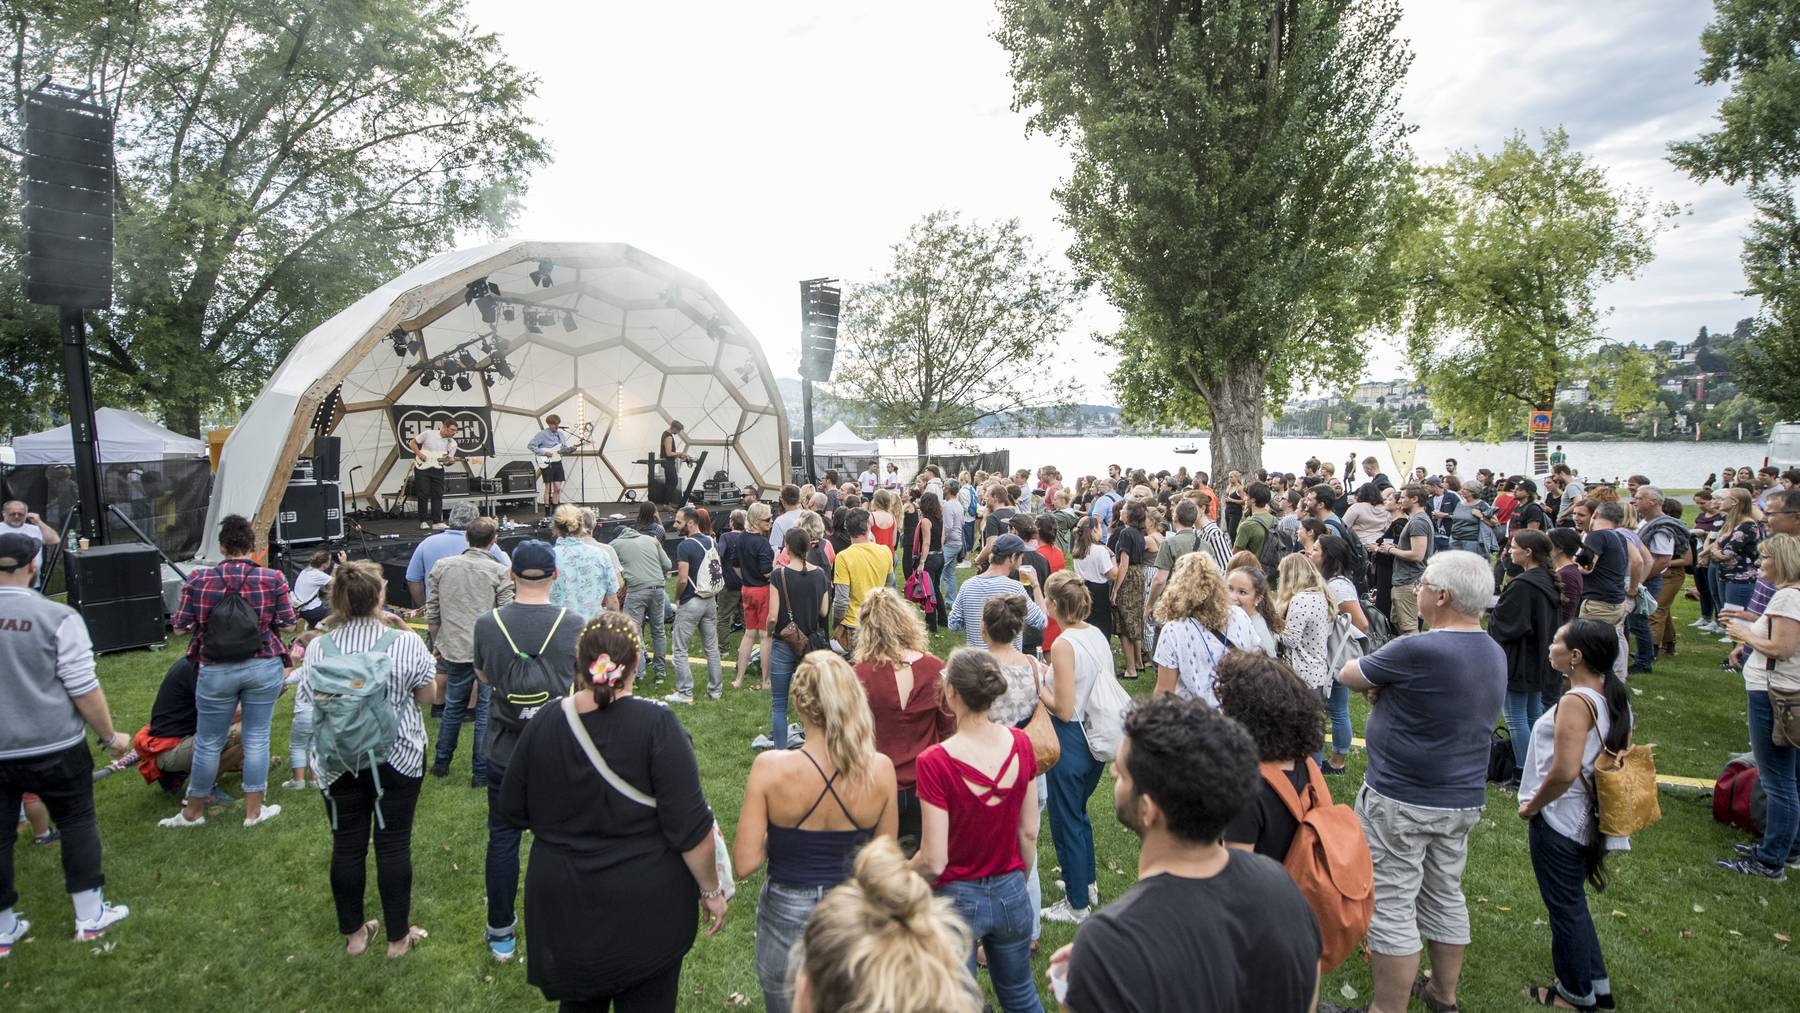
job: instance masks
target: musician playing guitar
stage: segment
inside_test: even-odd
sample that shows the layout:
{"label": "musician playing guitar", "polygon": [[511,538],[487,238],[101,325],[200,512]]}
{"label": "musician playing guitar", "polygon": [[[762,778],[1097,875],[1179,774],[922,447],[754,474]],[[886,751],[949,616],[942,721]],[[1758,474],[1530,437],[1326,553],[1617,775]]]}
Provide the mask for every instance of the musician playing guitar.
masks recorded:
{"label": "musician playing guitar", "polygon": [[566,474],[560,456],[571,447],[566,436],[560,429],[561,420],[558,415],[552,414],[545,417],[545,428],[533,437],[527,445],[527,450],[534,455],[543,487],[545,515],[550,516],[559,504]]}
{"label": "musician playing guitar", "polygon": [[414,473],[415,492],[419,508],[421,529],[442,528],[443,502],[445,483],[445,467],[456,459],[459,449],[455,438],[456,424],[449,416],[440,419],[435,429],[425,430],[408,442],[415,456]]}
{"label": "musician playing guitar", "polygon": [[664,472],[663,484],[668,505],[679,505],[680,498],[679,471],[678,462],[693,460],[688,454],[676,447],[676,436],[684,432],[684,425],[678,420],[671,420],[668,427],[661,435],[659,452]]}

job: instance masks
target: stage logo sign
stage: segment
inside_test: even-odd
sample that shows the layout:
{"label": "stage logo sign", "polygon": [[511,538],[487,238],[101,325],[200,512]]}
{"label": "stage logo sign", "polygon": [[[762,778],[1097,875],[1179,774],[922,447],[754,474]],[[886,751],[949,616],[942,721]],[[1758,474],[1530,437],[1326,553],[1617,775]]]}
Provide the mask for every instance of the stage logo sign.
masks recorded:
{"label": "stage logo sign", "polygon": [[455,438],[462,454],[470,456],[490,456],[494,454],[493,434],[490,411],[484,406],[423,406],[394,404],[390,409],[394,427],[399,440],[405,444],[420,434],[431,429],[448,417],[456,426]]}

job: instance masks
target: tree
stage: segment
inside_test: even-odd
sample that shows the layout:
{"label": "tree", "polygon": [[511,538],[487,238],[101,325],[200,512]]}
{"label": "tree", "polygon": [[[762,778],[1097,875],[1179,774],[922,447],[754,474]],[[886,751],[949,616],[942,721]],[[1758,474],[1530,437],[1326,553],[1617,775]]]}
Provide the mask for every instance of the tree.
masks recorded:
{"label": "tree", "polygon": [[1629,344],[1617,344],[1604,347],[1594,357],[1586,373],[1591,393],[1611,400],[1611,411],[1621,419],[1636,415],[1658,401],[1660,390],[1655,379],[1660,360],[1643,349]]}
{"label": "tree", "polygon": [[844,301],[836,395],[860,404],[877,425],[913,435],[919,455],[926,456],[931,435],[965,435],[977,422],[1005,411],[1046,415],[1075,399],[1075,385],[1052,378],[1075,294],[1072,283],[1032,250],[1016,219],[990,224],[964,221],[955,213],[939,210],[923,216],[892,249],[893,261],[880,280],[850,286]]}
{"label": "tree", "polygon": [[1752,196],[1758,212],[1746,241],[1743,259],[1750,291],[1763,297],[1762,315],[1754,324],[1754,337],[1739,344],[1730,353],[1734,376],[1743,391],[1766,406],[1782,419],[1800,419],[1800,385],[1794,381],[1800,374],[1800,274],[1796,274],[1796,260],[1800,258],[1800,220],[1791,194],[1764,188]]}
{"label": "tree", "polygon": [[1362,367],[1365,331],[1392,313],[1399,281],[1391,270],[1403,222],[1410,157],[1397,99],[1410,56],[1396,35],[1398,0],[1223,0],[1198,6],[1136,0],[1097,4],[1060,0],[1001,0],[997,38],[1010,53],[1016,109],[1028,110],[1028,127],[1058,139],[1072,150],[1074,171],[1055,193],[1076,240],[1068,255],[1087,279],[1097,280],[1125,320],[1112,339],[1121,359],[1111,378],[1123,410],[1136,421],[1212,425],[1212,473],[1253,469],[1259,462],[1265,404],[1283,402],[1298,384],[1348,384]]}
{"label": "tree", "polygon": [[[114,308],[98,315],[91,349],[102,399],[156,407],[171,427],[197,434],[201,414],[247,403],[297,338],[369,289],[466,233],[500,230],[510,221],[529,172],[548,158],[521,112],[535,81],[504,60],[497,37],[472,28],[461,0],[149,0],[130,5],[94,0],[23,0],[0,15],[11,45],[5,127],[15,132],[19,96],[44,75],[87,83],[119,119]],[[43,402],[60,400],[54,320],[8,285],[0,294],[0,363],[16,369],[14,386]],[[0,167],[0,222],[16,235],[18,149],[5,139]],[[17,242],[0,251],[0,271],[17,278]],[[8,422],[30,412],[8,407]]]}
{"label": "tree", "polygon": [[1672,205],[1652,205],[1645,192],[1614,186],[1600,167],[1568,145],[1567,135],[1560,130],[1544,133],[1542,147],[1534,150],[1518,132],[1508,138],[1499,152],[1457,151],[1442,166],[1426,171],[1420,199],[1420,225],[1404,253],[1413,293],[1406,328],[1408,347],[1440,419],[1449,419],[1464,437],[1496,441],[1518,433],[1529,409],[1551,409],[1558,386],[1570,377],[1600,337],[1595,291],[1609,280],[1632,276],[1652,258],[1652,239],[1678,210]]}

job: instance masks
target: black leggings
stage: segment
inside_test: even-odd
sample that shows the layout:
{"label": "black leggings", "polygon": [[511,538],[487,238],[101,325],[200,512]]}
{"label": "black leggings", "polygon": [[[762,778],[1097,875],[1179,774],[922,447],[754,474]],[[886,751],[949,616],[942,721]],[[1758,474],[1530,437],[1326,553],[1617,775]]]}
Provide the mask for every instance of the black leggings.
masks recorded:
{"label": "black leggings", "polygon": [[634,984],[621,992],[578,1000],[562,1000],[559,1005],[559,1013],[656,1013],[673,1013],[677,1006],[680,975],[682,962],[678,960],[662,973]]}
{"label": "black leggings", "polygon": [[398,942],[409,933],[411,873],[410,846],[414,815],[423,778],[408,778],[384,763],[378,769],[383,794],[379,801],[382,826],[375,821],[376,791],[371,772],[340,776],[329,788],[326,804],[328,819],[335,813],[330,870],[330,881],[340,934],[350,935],[364,923],[364,897],[367,877],[366,858],[372,836],[374,845],[378,888],[388,942]]}

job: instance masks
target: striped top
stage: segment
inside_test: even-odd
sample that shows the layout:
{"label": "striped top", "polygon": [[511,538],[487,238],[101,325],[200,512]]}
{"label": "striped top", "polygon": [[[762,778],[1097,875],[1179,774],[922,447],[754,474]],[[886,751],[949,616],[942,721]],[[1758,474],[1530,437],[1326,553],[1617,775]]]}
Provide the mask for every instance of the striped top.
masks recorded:
{"label": "striped top", "polygon": [[[1001,595],[1016,595],[1025,598],[1027,609],[1026,626],[1042,630],[1046,622],[1045,615],[1019,581],[1005,576],[988,575],[984,573],[968,578],[959,586],[950,617],[950,629],[964,632],[967,645],[978,648],[986,646],[982,631],[982,614],[987,599]],[[1014,640],[1014,649],[1022,649],[1023,633]]]}
{"label": "striped top", "polygon": [[[432,682],[435,672],[435,663],[422,638],[410,631],[401,631],[389,644],[388,653],[392,661],[388,699],[398,720],[395,742],[387,762],[397,773],[414,778],[423,777],[423,763],[427,742],[423,718],[413,694],[415,690]],[[389,628],[373,618],[361,618],[348,621],[331,632],[334,645],[343,655],[368,651]],[[313,699],[306,675],[323,652],[309,645],[299,686],[296,692],[296,704],[311,706]],[[327,774],[320,766],[320,755],[314,750],[312,757],[312,769],[321,788],[329,788],[338,774]]]}

